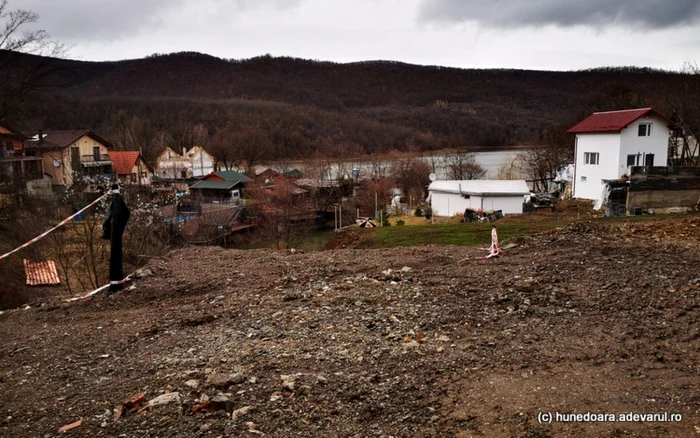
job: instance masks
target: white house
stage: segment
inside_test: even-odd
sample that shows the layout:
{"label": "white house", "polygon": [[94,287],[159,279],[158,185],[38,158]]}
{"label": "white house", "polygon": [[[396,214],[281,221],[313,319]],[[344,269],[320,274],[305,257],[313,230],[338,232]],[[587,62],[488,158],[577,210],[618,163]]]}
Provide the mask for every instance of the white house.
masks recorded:
{"label": "white house", "polygon": [[523,210],[524,195],[529,195],[530,191],[525,180],[444,180],[440,181],[433,181],[428,188],[431,207],[433,215],[440,216],[451,216],[462,213],[467,208],[478,210],[500,210],[505,214],[521,214]]}
{"label": "white house", "polygon": [[628,110],[597,112],[570,128],[567,132],[576,134],[575,151],[575,171],[573,181],[573,197],[596,200],[600,198],[603,188],[603,179],[617,179],[630,172],[630,166],[663,166],[667,164],[670,128],[678,128],[673,122],[652,108],[641,108]]}
{"label": "white house", "polygon": [[193,146],[185,155],[192,163],[192,168],[194,178],[205,176],[215,171],[215,158],[200,146]]}
{"label": "white house", "polygon": [[215,169],[215,158],[200,146],[194,146],[188,152],[184,147],[182,156],[168,147],[161,153],[156,162],[156,170],[159,177],[166,179],[185,179],[202,177],[213,173]]}

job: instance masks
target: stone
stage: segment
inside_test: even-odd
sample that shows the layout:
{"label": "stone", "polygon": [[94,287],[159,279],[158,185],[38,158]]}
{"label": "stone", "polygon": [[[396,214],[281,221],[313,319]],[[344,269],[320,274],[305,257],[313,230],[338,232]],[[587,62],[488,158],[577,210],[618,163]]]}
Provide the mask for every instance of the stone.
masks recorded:
{"label": "stone", "polygon": [[251,406],[246,406],[239,409],[233,411],[232,418],[234,420],[243,416],[247,414],[251,411],[255,409],[255,407]]}
{"label": "stone", "polygon": [[282,385],[282,389],[287,389],[291,391],[294,391],[295,385],[295,376],[293,375],[281,375]]}
{"label": "stone", "polygon": [[230,413],[233,409],[233,403],[226,395],[222,394],[218,394],[209,400],[212,407],[216,410],[222,410]]}
{"label": "stone", "polygon": [[174,403],[181,403],[181,400],[179,392],[169,392],[171,393],[166,393],[159,396],[149,401],[148,403],[150,407],[154,407]]}
{"label": "stone", "polygon": [[151,270],[149,269],[138,269],[134,274],[136,278],[144,278],[153,274]]}
{"label": "stone", "polygon": [[185,385],[191,388],[195,389],[199,387],[199,381],[195,379],[192,379],[185,382]]}
{"label": "stone", "polygon": [[246,377],[240,373],[227,374],[219,373],[213,373],[208,376],[206,381],[207,385],[212,386],[218,388],[223,388],[227,387],[231,385],[244,383],[246,381]]}

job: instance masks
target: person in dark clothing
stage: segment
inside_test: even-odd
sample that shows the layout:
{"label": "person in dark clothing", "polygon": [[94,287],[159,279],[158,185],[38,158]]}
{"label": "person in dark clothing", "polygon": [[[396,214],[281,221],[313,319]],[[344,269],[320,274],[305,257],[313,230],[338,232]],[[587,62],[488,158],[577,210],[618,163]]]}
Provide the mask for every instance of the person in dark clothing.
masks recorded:
{"label": "person in dark clothing", "polygon": [[124,277],[123,266],[123,234],[130,216],[130,212],[123,198],[119,192],[119,185],[113,184],[111,192],[111,202],[105,219],[103,223],[103,234],[102,239],[111,241],[109,271],[110,284],[109,289],[110,294],[122,289]]}

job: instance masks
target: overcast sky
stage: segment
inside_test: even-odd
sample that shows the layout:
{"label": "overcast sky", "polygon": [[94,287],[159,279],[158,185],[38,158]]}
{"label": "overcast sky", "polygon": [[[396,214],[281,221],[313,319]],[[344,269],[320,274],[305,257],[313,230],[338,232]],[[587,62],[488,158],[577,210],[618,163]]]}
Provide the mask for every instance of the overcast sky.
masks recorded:
{"label": "overcast sky", "polygon": [[344,62],[368,60],[394,60],[418,64],[478,68],[508,68],[570,70],[604,66],[634,65],[677,70],[686,62],[700,62],[700,0],[125,0],[10,0],[9,9],[24,8],[40,13],[38,26],[46,30],[56,39],[74,45],[68,57],[85,60],[117,60],[143,57],[155,53],[197,51],[225,58],[248,58],[265,54]]}

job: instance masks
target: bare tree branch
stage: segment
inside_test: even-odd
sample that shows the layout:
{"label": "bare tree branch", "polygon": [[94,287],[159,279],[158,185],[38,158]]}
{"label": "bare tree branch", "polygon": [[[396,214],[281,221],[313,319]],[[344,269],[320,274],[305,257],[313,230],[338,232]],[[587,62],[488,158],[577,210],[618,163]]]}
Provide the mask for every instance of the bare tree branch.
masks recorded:
{"label": "bare tree branch", "polygon": [[[58,69],[53,58],[62,58],[69,49],[66,45],[51,39],[47,31],[26,29],[27,26],[37,22],[39,18],[38,14],[32,11],[22,9],[10,10],[8,0],[0,0],[0,120],[10,118],[16,119],[21,106],[31,94],[46,85],[47,81]],[[32,54],[36,57],[26,57]]]}

